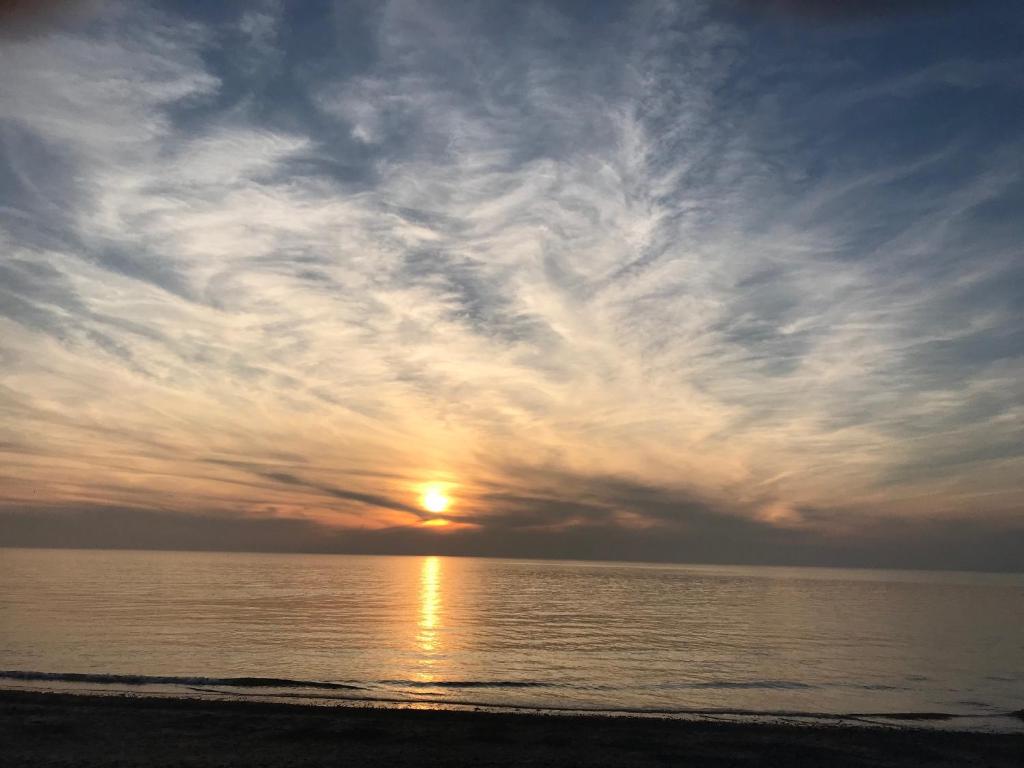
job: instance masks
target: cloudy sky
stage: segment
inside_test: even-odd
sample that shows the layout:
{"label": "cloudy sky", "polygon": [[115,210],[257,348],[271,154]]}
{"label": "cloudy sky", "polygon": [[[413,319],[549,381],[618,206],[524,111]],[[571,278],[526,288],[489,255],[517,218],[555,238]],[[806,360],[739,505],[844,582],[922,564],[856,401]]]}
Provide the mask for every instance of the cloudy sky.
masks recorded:
{"label": "cloudy sky", "polygon": [[[89,3],[2,4],[0,14],[0,544],[494,554],[701,561],[1019,568],[1024,556],[1024,12],[1013,2],[839,4],[813,1],[504,2]],[[423,510],[420,496],[432,484],[453,500],[441,516]]]}

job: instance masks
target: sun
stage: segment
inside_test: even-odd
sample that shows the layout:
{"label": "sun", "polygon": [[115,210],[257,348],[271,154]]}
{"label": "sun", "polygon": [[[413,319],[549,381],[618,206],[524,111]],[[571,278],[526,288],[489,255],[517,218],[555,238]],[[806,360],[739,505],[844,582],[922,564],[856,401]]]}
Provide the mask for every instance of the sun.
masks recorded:
{"label": "sun", "polygon": [[421,497],[422,506],[428,511],[435,514],[444,512],[449,507],[451,500],[439,486],[429,486],[424,491]]}

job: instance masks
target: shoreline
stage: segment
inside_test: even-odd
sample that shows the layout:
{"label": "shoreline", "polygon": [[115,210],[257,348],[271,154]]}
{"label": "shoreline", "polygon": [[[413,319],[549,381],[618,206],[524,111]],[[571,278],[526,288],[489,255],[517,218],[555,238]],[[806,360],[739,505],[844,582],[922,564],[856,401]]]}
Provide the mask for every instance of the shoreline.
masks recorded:
{"label": "shoreline", "polygon": [[132,675],[103,675],[0,672],[0,695],[8,692],[100,697],[278,704],[303,707],[396,709],[576,717],[665,719],[686,722],[723,722],[739,724],[784,724],[814,726],[885,728],[914,728],[966,732],[1024,734],[1024,710],[986,713],[958,713],[939,711],[860,711],[838,712],[787,709],[773,710],[755,710],[731,707],[644,708],[526,704],[467,699],[412,698],[387,695],[364,686],[345,683],[320,683],[272,678],[224,678],[215,686],[211,678],[181,678]]}
{"label": "shoreline", "polygon": [[657,765],[685,763],[690,765],[885,766],[936,765],[1017,766],[1024,751],[1024,735],[931,729],[883,724],[852,727],[830,723],[740,722],[617,715],[397,708],[370,705],[326,707],[307,704],[163,696],[69,693],[0,690],[0,761],[9,766],[253,765],[312,766],[340,764],[405,766],[608,765]]}
{"label": "shoreline", "polygon": [[19,679],[0,671],[0,694],[20,692],[108,698],[177,700],[277,704],[302,707],[395,709],[576,717],[665,719],[681,722],[715,722],[745,725],[778,725],[827,726],[849,728],[910,728],[980,733],[1024,734],[1024,710],[981,713],[959,713],[940,711],[856,711],[836,712],[788,709],[748,709],[732,707],[704,707],[664,708],[580,706],[532,704],[468,699],[417,698],[388,695],[365,686],[345,683],[318,683],[307,685],[302,681],[267,678],[228,678],[213,686],[211,678],[175,678],[132,675],[89,675],[26,673]]}

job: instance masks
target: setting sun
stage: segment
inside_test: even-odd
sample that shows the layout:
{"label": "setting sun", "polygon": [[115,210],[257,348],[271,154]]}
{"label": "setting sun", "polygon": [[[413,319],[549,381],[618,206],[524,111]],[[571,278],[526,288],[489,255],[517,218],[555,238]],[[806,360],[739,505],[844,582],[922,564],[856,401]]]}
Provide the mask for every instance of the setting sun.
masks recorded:
{"label": "setting sun", "polygon": [[421,496],[421,502],[423,507],[428,511],[434,513],[442,513],[450,506],[450,499],[439,487],[433,486],[427,488]]}

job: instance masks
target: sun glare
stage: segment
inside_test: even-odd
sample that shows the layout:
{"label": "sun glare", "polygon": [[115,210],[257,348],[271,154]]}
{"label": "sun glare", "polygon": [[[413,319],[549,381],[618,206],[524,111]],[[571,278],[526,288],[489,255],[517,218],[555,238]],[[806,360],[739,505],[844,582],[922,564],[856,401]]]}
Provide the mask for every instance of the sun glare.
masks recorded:
{"label": "sun glare", "polygon": [[421,497],[422,506],[428,511],[435,514],[444,512],[450,506],[450,498],[445,494],[441,488],[434,486],[430,486],[424,491]]}

